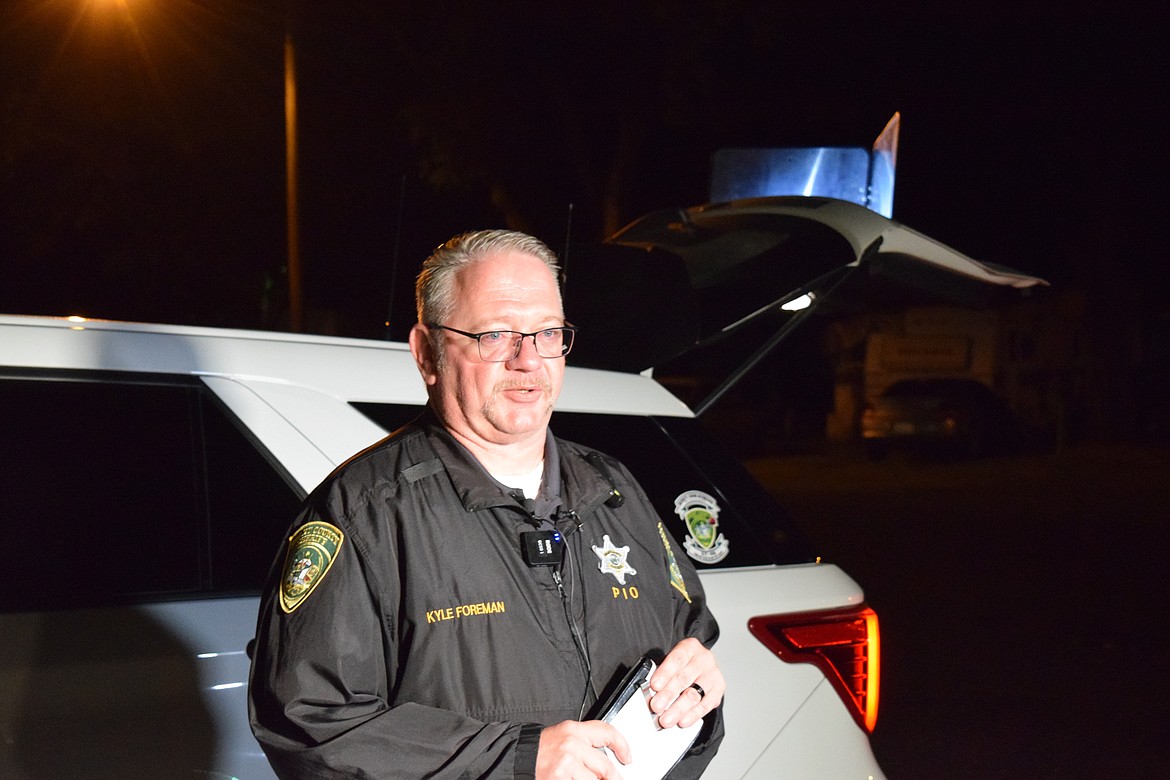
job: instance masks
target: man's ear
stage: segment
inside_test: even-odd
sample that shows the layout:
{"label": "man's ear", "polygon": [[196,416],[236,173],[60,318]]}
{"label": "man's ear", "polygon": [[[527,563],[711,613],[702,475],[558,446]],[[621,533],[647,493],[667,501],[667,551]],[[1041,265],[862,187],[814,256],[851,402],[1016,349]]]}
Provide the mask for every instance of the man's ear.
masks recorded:
{"label": "man's ear", "polygon": [[435,351],[427,330],[422,324],[416,323],[411,329],[408,339],[410,350],[425,384],[432,387],[437,381],[437,372]]}

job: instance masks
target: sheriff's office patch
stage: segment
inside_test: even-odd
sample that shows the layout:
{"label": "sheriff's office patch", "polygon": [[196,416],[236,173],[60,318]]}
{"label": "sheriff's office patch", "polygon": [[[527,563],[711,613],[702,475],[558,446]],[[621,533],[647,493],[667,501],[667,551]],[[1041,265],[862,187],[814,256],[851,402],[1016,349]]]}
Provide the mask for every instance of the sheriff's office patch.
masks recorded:
{"label": "sheriff's office patch", "polygon": [[335,560],[345,538],[340,530],[326,522],[312,521],[300,527],[290,539],[280,590],[280,606],[285,613],[291,613],[303,603],[324,577]]}
{"label": "sheriff's office patch", "polygon": [[675,502],[675,513],[684,521],[690,533],[684,540],[684,547],[689,557],[705,564],[714,564],[724,559],[729,554],[729,542],[718,530],[718,520],[719,508],[714,498],[704,492],[695,490],[686,492],[678,496]]}
{"label": "sheriff's office patch", "polygon": [[658,530],[666,551],[670,576],[670,582],[673,587],[681,593],[689,604],[691,601],[682,574],[675,557],[672,546],[668,538],[666,530],[662,522],[658,522]]}
{"label": "sheriff's office patch", "polygon": [[603,573],[612,574],[620,585],[625,585],[625,577],[637,574],[636,570],[628,564],[627,558],[630,548],[629,546],[618,547],[613,543],[608,535],[604,535],[602,546],[591,545],[592,549],[599,558],[599,570]]}

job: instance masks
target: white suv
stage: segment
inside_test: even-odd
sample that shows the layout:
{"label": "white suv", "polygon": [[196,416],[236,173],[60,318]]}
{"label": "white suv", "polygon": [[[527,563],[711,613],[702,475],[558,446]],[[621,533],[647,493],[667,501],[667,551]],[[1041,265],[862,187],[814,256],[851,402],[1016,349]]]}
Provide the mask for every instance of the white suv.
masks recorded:
{"label": "white suv", "polygon": [[[396,343],[95,321],[0,316],[0,438],[0,513],[5,549],[0,605],[0,776],[7,778],[269,778],[273,775],[248,728],[246,708],[247,646],[256,626],[257,592],[299,500],[339,463],[417,414],[426,396],[408,350]],[[569,367],[553,429],[623,459],[639,477],[680,547],[692,550],[723,634],[715,648],[727,677],[727,735],[708,777],[875,777],[881,774],[868,745],[878,699],[878,629],[860,588],[841,569],[818,560],[766,494],[733,462],[720,458],[687,408],[648,376]]]}

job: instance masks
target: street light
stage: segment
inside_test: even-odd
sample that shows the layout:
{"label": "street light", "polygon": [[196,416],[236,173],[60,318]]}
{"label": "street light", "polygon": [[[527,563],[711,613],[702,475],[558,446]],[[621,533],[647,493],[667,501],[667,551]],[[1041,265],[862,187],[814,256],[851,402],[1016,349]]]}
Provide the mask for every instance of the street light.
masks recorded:
{"label": "street light", "polygon": [[[105,68],[91,68],[70,79],[68,86],[89,104],[96,93],[104,109],[117,101],[144,115],[136,120],[144,124],[157,118],[141,107],[147,102],[127,100],[124,74],[112,68],[134,65],[127,58],[126,40],[130,40],[141,57],[145,80],[157,91],[150,97],[163,99],[164,117],[173,120],[177,135],[183,135],[184,123],[194,118],[188,114],[181,116],[169,99],[175,96],[163,84],[163,73],[171,74],[153,54],[166,48],[165,44],[191,31],[189,17],[182,33],[167,28],[171,0],[76,0],[69,4],[42,2],[47,11],[64,11],[69,13],[69,31],[61,50],[70,45],[107,47]],[[303,279],[299,237],[299,210],[296,61],[294,36],[297,7],[296,0],[284,0],[283,82],[286,155],[286,218],[288,307],[289,329],[300,332],[304,326]],[[264,19],[265,50],[270,51],[272,27],[266,26],[281,18],[270,10],[250,14],[249,20]],[[227,17],[192,2],[193,8],[183,12],[202,10],[204,19],[225,22]],[[184,39],[184,52],[189,56],[207,53]],[[214,65],[208,61],[198,61],[200,67],[209,71]],[[74,37],[80,24],[89,35]],[[266,67],[268,89],[274,74]],[[182,137],[183,148],[190,152],[189,139]],[[261,28],[239,28],[253,35]],[[176,67],[174,61],[166,63],[172,71]],[[204,39],[211,39],[203,29]],[[76,81],[85,85],[78,89]],[[114,72],[119,78],[109,77]]]}

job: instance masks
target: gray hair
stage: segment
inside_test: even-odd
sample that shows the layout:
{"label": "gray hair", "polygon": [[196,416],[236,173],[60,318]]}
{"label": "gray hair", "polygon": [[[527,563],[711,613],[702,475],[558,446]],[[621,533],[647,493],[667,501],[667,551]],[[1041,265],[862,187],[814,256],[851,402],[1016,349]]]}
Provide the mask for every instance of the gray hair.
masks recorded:
{"label": "gray hair", "polygon": [[426,260],[416,281],[416,305],[418,320],[422,324],[443,323],[451,316],[456,304],[453,291],[456,277],[459,271],[491,254],[502,251],[515,251],[530,255],[544,262],[555,280],[559,280],[560,271],[556,255],[545,243],[530,235],[521,232],[497,229],[468,232],[452,238],[438,247]]}

